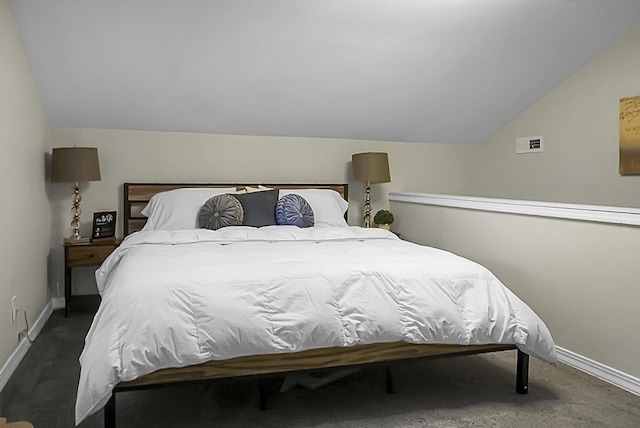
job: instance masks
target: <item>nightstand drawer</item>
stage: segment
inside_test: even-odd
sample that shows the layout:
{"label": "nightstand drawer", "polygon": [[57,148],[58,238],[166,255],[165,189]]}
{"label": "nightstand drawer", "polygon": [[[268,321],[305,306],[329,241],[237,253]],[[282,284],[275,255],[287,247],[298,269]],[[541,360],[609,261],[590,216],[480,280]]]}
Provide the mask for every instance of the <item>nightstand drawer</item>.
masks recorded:
{"label": "nightstand drawer", "polygon": [[111,252],[115,249],[115,245],[85,246],[77,245],[67,247],[66,259],[67,267],[76,266],[83,266],[98,265],[102,263]]}
{"label": "nightstand drawer", "polygon": [[[85,244],[79,244],[65,243],[64,246],[65,257],[64,255],[65,273],[65,317],[67,317],[73,299],[72,284],[72,268],[83,266],[100,266],[104,261],[118,246],[121,240],[114,239],[106,242],[102,242],[92,241]],[[80,298],[76,295],[76,301]]]}

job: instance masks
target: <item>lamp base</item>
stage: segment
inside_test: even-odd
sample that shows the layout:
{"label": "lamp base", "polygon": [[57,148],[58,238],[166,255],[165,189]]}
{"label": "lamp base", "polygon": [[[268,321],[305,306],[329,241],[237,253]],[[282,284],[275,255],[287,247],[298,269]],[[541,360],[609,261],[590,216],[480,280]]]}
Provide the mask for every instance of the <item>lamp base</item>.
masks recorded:
{"label": "lamp base", "polygon": [[368,183],[367,181],[365,192],[364,214],[363,218],[364,222],[364,226],[365,228],[369,228],[371,224],[371,216],[370,193],[371,189],[369,181]]}
{"label": "lamp base", "polygon": [[71,237],[67,238],[64,238],[64,243],[67,244],[87,244],[90,242],[90,238],[86,237],[74,238],[75,237]]}
{"label": "lamp base", "polygon": [[73,232],[70,237],[64,239],[65,244],[86,244],[90,242],[90,238],[85,238],[81,236],[79,232],[80,226],[80,213],[81,215],[80,203],[82,199],[80,193],[80,189],[79,182],[74,182],[74,199],[72,209],[74,213],[73,218],[71,222],[71,226],[73,227]]}

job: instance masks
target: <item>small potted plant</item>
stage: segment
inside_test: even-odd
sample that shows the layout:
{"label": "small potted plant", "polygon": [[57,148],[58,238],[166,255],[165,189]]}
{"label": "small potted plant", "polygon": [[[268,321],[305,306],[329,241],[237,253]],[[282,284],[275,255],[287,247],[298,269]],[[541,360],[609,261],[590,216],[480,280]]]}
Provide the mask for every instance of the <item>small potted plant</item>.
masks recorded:
{"label": "small potted plant", "polygon": [[392,213],[388,210],[379,210],[374,217],[374,222],[378,228],[383,228],[389,231],[391,225],[394,221],[394,217]]}

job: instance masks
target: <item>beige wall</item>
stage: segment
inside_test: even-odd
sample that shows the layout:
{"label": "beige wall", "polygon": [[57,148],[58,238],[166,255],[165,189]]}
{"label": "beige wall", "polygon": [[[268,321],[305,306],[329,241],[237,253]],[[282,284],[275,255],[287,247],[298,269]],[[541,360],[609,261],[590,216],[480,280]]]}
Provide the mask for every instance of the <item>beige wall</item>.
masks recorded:
{"label": "beige wall", "polygon": [[640,228],[636,227],[538,217],[392,202],[391,206],[397,218],[397,231],[414,242],[445,249],[485,265],[510,289],[538,313],[548,326],[557,345],[576,353],[636,377],[640,378],[638,330],[640,332],[640,313],[637,306],[640,301],[640,266],[637,247],[640,240]]}
{"label": "beige wall", "polygon": [[[82,234],[89,236],[93,211],[116,209],[122,217],[122,182],[259,182],[285,183],[289,182],[350,183],[350,224],[359,224],[362,212],[363,184],[352,182],[351,155],[361,151],[384,151],[389,153],[392,183],[372,186],[372,211],[388,207],[387,191],[407,189],[413,183],[420,183],[431,192],[460,193],[469,180],[468,169],[462,163],[471,147],[461,146],[325,139],[264,137],[73,128],[53,128],[54,146],[58,147],[75,145],[97,147],[101,163],[102,181],[85,183],[82,192]],[[52,185],[53,246],[52,253],[53,267],[50,278],[53,294],[63,296],[62,248],[57,244],[69,231],[71,192],[69,186]],[[77,293],[95,292],[91,269],[74,274],[78,284],[89,284]],[[122,231],[119,217],[118,234]]]}
{"label": "beige wall", "polygon": [[16,294],[19,307],[26,309],[31,324],[40,315],[49,298],[46,279],[47,260],[50,238],[50,208],[45,188],[45,155],[48,151],[49,127],[27,65],[18,31],[9,0],[0,0],[0,199],[4,205],[0,215],[0,368],[18,344],[18,332],[25,327],[22,313],[18,324],[11,324],[11,298]]}
{"label": "beige wall", "polygon": [[[117,208],[121,216],[122,183],[126,181],[176,181],[335,182],[352,181],[349,163],[352,152],[385,150],[390,154],[392,183],[373,187],[373,211],[387,206],[386,193],[391,190],[454,194],[640,207],[640,177],[618,177],[618,99],[640,94],[640,54],[640,26],[482,144],[474,147],[295,138],[254,137],[92,129],[54,128],[52,138],[29,72],[8,0],[0,0],[0,164],[1,198],[7,205],[0,215],[1,240],[0,249],[0,316],[0,356],[1,364],[17,344],[17,327],[9,323],[10,299],[15,293],[32,318],[41,312],[49,297],[46,286],[47,269],[51,297],[63,297],[61,239],[69,233],[71,190],[68,185],[45,183],[45,155],[51,148],[76,145],[99,147],[103,181],[83,185],[83,233],[88,235],[91,212]],[[590,334],[590,327],[604,333],[604,326],[618,323],[638,328],[637,315],[625,315],[626,304],[639,296],[631,282],[638,272],[628,269],[629,254],[634,254],[629,239],[637,238],[638,228],[602,227],[562,221],[524,221],[494,214],[486,217],[448,209],[404,207],[394,203],[392,208],[398,211],[397,227],[409,238],[451,249],[487,264],[547,320],[560,345],[636,376],[640,374],[630,361],[621,359],[639,352],[617,333]],[[515,155],[515,137],[544,135],[546,145],[544,154]],[[351,224],[360,222],[363,185],[351,182]],[[91,269],[77,276],[87,292],[94,292]],[[550,269],[520,263],[518,251],[543,264]],[[625,308],[608,317],[599,313],[619,305]],[[599,239],[607,244],[596,248],[583,240]],[[529,227],[536,235],[522,234]],[[590,262],[605,259],[607,264]]]}
{"label": "beige wall", "polygon": [[[640,341],[636,339],[640,330],[640,268],[639,257],[640,227],[635,227],[485,212],[393,202],[392,209],[397,216],[396,229],[407,239],[449,250],[486,265],[545,320],[559,346],[639,378]],[[483,143],[462,154],[472,171],[470,179],[461,193],[476,196],[628,207],[640,207],[640,176],[619,176],[618,171],[619,136],[619,98],[640,95],[640,25]],[[537,154],[515,154],[515,138],[537,135],[545,136],[545,151]],[[416,183],[404,190],[429,192]]]}
{"label": "beige wall", "polygon": [[[618,171],[619,147],[619,102],[621,98],[640,95],[640,25],[585,66],[474,150],[473,180],[468,183],[467,195],[631,207],[640,207],[640,176],[619,176]],[[542,135],[545,139],[545,152],[530,154],[515,154],[515,138]]]}

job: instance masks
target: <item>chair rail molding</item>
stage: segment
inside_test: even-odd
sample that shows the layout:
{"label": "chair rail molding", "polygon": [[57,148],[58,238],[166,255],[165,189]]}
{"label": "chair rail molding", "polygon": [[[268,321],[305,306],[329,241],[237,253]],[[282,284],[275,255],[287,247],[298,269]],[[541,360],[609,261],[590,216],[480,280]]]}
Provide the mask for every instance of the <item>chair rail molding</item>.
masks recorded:
{"label": "chair rail molding", "polygon": [[390,202],[400,202],[487,211],[525,215],[577,220],[635,226],[640,226],[640,209],[633,208],[575,204],[492,198],[406,192],[389,192],[389,198]]}

